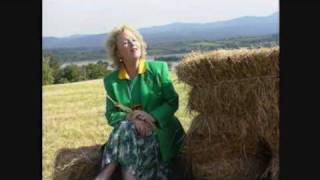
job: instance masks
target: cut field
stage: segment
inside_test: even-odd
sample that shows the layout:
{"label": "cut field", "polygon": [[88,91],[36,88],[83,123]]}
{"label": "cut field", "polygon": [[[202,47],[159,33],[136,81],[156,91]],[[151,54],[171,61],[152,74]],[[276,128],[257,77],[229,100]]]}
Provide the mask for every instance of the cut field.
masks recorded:
{"label": "cut field", "polygon": [[[43,168],[43,180],[51,180],[53,169],[53,165],[56,153],[60,148],[75,148],[83,146],[88,146],[96,144],[102,144],[107,140],[108,136],[112,129],[108,124],[104,116],[105,108],[105,92],[102,79],[65,84],[43,86],[43,121],[43,134],[42,138],[43,142],[42,154]],[[189,114],[186,109],[189,87],[185,84],[177,80],[175,73],[172,73],[172,78],[175,88],[179,95],[179,108],[176,114],[186,131],[189,128],[193,115]]]}

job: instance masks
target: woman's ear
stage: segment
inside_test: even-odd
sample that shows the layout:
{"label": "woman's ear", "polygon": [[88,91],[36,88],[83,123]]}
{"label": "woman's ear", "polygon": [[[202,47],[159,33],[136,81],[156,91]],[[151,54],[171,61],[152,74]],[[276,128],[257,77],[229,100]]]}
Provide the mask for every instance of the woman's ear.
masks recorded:
{"label": "woman's ear", "polygon": [[118,58],[118,59],[122,59],[121,55],[117,48],[115,46],[115,53]]}

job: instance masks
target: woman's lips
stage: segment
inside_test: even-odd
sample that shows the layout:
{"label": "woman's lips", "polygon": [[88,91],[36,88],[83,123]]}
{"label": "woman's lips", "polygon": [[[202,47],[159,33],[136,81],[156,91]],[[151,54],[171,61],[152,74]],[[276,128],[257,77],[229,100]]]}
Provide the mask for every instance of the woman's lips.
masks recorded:
{"label": "woman's lips", "polygon": [[133,48],[132,47],[131,52],[136,52],[137,50],[137,48]]}

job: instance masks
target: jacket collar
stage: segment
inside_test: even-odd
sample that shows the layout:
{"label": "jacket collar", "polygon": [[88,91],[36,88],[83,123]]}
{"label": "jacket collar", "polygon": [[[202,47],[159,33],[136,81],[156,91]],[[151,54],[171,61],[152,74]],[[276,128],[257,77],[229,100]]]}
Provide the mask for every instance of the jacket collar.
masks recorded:
{"label": "jacket collar", "polygon": [[[129,80],[130,78],[127,72],[123,63],[121,63],[119,69],[118,78],[121,80],[127,79]],[[138,74],[142,74],[146,71],[145,60],[146,59],[140,59],[139,61],[138,70]]]}

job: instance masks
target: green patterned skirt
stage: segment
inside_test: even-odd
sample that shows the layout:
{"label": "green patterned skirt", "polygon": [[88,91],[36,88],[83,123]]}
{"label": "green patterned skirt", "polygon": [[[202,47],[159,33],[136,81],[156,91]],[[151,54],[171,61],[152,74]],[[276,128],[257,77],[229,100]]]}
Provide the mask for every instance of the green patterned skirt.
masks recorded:
{"label": "green patterned skirt", "polygon": [[138,136],[137,132],[134,125],[130,121],[124,120],[114,127],[105,146],[103,153],[102,164],[102,168],[111,163],[115,163],[121,166],[121,168],[125,170],[130,172],[137,180],[163,179],[167,179],[169,172],[168,164],[161,161],[160,157],[160,153],[159,144],[156,139],[154,132],[150,135],[143,138]]}

